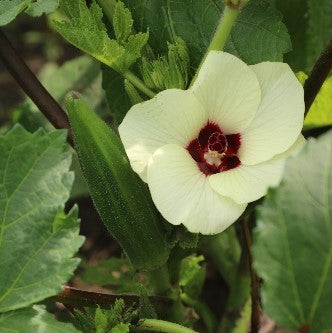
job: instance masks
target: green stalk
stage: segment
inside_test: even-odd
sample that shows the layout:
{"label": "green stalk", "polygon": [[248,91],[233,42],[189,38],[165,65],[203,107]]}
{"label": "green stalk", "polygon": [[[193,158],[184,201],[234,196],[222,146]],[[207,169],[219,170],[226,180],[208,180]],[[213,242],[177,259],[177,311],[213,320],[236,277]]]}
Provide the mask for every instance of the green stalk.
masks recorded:
{"label": "green stalk", "polygon": [[193,308],[198,314],[202,319],[204,322],[208,332],[210,333],[214,333],[217,325],[217,321],[214,315],[206,304],[197,300],[194,300],[187,295],[187,294],[183,293],[182,295],[181,293],[181,300],[187,305]]}
{"label": "green stalk", "polygon": [[155,93],[145,85],[143,81],[137,77],[134,73],[128,70],[126,72],[122,73],[121,74],[128,80],[137,88],[147,96],[151,98],[155,97]]}
{"label": "green stalk", "polygon": [[154,292],[158,295],[163,295],[167,293],[171,288],[169,277],[169,273],[167,268],[168,267],[164,265],[157,269],[149,272],[150,283],[151,283],[154,289]]}
{"label": "green stalk", "polygon": [[209,51],[216,50],[223,50],[223,49],[232,29],[235,22],[240,12],[240,10],[231,8],[228,6],[226,6],[224,12],[224,13],[220,21],[214,36],[207,50],[205,58]]}
{"label": "green stalk", "polygon": [[226,4],[223,15],[219,23],[215,33],[208,48],[206,52],[190,85],[191,87],[195,81],[202,66],[209,52],[213,50],[223,50],[223,49],[233,27],[238,16],[240,12],[240,6],[235,7],[231,7]]}
{"label": "green stalk", "polygon": [[165,321],[161,320],[151,319],[143,319],[138,322],[137,326],[132,329],[133,332],[144,332],[149,331],[154,332],[175,333],[198,333],[198,332],[188,328],[175,323]]}

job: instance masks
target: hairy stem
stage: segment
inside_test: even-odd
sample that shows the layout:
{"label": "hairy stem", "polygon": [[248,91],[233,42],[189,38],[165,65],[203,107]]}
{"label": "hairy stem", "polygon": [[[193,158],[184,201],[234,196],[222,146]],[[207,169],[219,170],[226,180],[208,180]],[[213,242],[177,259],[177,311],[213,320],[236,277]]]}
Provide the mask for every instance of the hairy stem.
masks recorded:
{"label": "hairy stem", "polygon": [[67,141],[73,146],[73,139],[68,118],[65,112],[61,107],[43,86],[19,55],[3,32],[0,29],[0,58],[5,66],[20,86],[36,105],[39,109],[55,128],[60,129],[68,129]]}
{"label": "hairy stem", "polygon": [[223,16],[220,21],[213,38],[207,50],[207,54],[209,51],[216,50],[223,50],[223,49],[232,29],[240,11],[237,9],[226,6],[224,12]]}
{"label": "hairy stem", "polygon": [[145,332],[150,331],[154,332],[175,333],[198,333],[198,332],[178,324],[166,321],[153,319],[143,319],[138,322],[137,326],[132,329],[132,331],[137,332]]}
{"label": "hairy stem", "polygon": [[309,76],[304,85],[305,114],[307,114],[319,91],[331,70],[332,68],[332,40],[322,52],[316,62]]}
{"label": "hairy stem", "polygon": [[128,70],[126,72],[122,73],[121,74],[128,80],[137,88],[147,96],[151,98],[155,97],[155,93],[145,85],[143,81],[138,78],[134,73]]}
{"label": "hairy stem", "polygon": [[235,7],[226,5],[223,15],[221,18],[214,35],[206,52],[190,85],[192,86],[196,79],[198,75],[199,71],[207,56],[210,51],[215,50],[223,50],[223,49],[233,27],[235,23],[237,17],[240,12],[240,9]]}

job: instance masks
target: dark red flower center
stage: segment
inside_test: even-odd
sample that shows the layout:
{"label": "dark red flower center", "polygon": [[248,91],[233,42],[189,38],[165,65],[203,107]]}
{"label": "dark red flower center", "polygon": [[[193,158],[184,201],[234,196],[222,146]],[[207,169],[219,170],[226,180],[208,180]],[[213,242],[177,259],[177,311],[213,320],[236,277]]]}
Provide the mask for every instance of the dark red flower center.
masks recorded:
{"label": "dark red flower center", "polygon": [[208,140],[208,148],[210,151],[214,151],[218,153],[219,154],[223,154],[227,149],[228,142],[227,141],[226,136],[219,132],[215,132],[211,134]]}
{"label": "dark red flower center", "polygon": [[186,148],[192,157],[196,162],[200,171],[207,175],[215,174],[235,168],[241,164],[237,154],[241,144],[241,138],[239,133],[228,135],[224,135],[221,129],[216,123],[208,122],[200,131],[197,138],[191,141]]}

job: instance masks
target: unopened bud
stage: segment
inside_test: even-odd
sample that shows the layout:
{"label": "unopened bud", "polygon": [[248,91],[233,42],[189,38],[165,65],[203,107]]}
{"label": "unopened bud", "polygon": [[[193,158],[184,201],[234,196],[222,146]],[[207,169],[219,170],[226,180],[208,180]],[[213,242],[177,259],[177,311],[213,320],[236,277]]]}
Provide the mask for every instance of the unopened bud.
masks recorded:
{"label": "unopened bud", "polygon": [[131,82],[126,79],[124,81],[124,87],[127,94],[133,106],[134,105],[140,103],[144,101],[142,97],[141,97],[136,89],[132,84]]}

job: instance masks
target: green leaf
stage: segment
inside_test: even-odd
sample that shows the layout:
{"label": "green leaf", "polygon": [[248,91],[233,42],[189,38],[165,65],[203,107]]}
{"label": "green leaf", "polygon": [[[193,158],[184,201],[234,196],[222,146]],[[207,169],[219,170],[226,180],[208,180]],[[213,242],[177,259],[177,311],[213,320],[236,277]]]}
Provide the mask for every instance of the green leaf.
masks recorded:
{"label": "green leaf", "polygon": [[39,16],[43,14],[48,14],[56,10],[59,4],[59,0],[39,0],[35,1],[31,0],[0,0],[0,26],[6,25],[16,18],[17,15],[23,11],[29,15],[34,17]]}
{"label": "green leaf", "polygon": [[155,310],[153,306],[150,301],[147,290],[146,289],[143,285],[141,285],[140,290],[139,313],[139,316],[140,318],[144,318],[157,319],[157,315]]}
{"label": "green leaf", "polygon": [[305,119],[304,124],[306,128],[310,128],[323,126],[332,125],[332,93],[331,95],[332,89],[332,77],[329,77],[324,83],[314,101]]}
{"label": "green leaf", "polygon": [[[125,3],[131,11],[134,18],[136,30],[143,31],[149,29],[150,35],[149,43],[157,53],[162,54],[166,52],[165,41],[174,42],[177,35],[187,43],[193,69],[197,68],[207,48],[224,9],[222,1],[218,0],[181,0],[163,0],[157,1],[153,0],[137,1],[125,0]],[[240,14],[232,32],[230,40],[227,44],[225,51],[235,54],[249,64],[257,63],[263,61],[281,61],[284,53],[290,51],[291,47],[290,39],[285,26],[281,21],[281,14],[265,1],[257,0],[249,3]]]}
{"label": "green leaf", "polygon": [[200,263],[205,260],[203,256],[190,256],[184,259],[183,259],[181,264],[179,284],[183,289],[183,292],[193,299],[197,299],[200,294],[205,278],[206,269],[205,265],[201,266]]}
{"label": "green leaf", "polygon": [[121,323],[117,325],[111,329],[110,333],[128,333],[130,328],[130,324],[126,323],[127,324]]}
{"label": "green leaf", "polygon": [[95,313],[95,317],[94,319],[96,331],[98,333],[105,333],[108,325],[108,321],[106,312],[104,311],[99,307],[98,306]]}
{"label": "green leaf", "polygon": [[124,79],[122,75],[118,73],[114,70],[106,66],[102,66],[102,85],[105,91],[108,104],[110,110],[114,117],[117,124],[121,123],[124,117],[132,105],[132,104],[125,90]]}
{"label": "green leaf", "polygon": [[321,332],[332,327],[331,307],[332,291],[332,193],[331,189],[332,175],[332,130],[316,140],[310,139],[298,156],[288,160],[286,164],[284,178],[279,188],[270,190],[264,203],[258,210],[259,216],[258,224],[254,236],[254,245],[253,249],[257,273],[263,278],[262,296],[264,311],[282,327],[298,330],[306,325],[311,332]]}
{"label": "green leaf", "polygon": [[75,325],[81,332],[86,333],[90,333],[95,331],[95,313],[96,313],[95,309],[94,309],[90,307],[84,309],[84,313],[77,309],[74,309],[74,316],[73,321]]}
{"label": "green leaf", "polygon": [[[83,95],[84,97],[101,116],[107,116],[109,113],[106,103],[106,97],[101,85],[101,77],[100,64],[94,59],[89,56],[84,55],[68,61],[61,66],[54,63],[47,63],[42,69],[38,77],[41,82],[48,91],[57,101],[61,106],[65,106],[64,100],[66,95],[73,90]],[[22,105],[18,107],[13,118],[15,122],[19,122],[27,129],[31,131],[36,131],[40,126],[49,130],[54,128],[41,113],[38,108],[31,99],[27,98]]]}
{"label": "green leaf", "polygon": [[249,298],[247,302],[245,304],[241,312],[240,318],[236,321],[234,326],[232,325],[235,328],[233,328],[231,333],[246,333],[250,330],[251,310],[251,299]]}
{"label": "green leaf", "polygon": [[[94,0],[89,9],[84,0],[70,1],[72,0],[60,0],[60,7],[66,16],[66,20],[60,21],[53,21],[53,27],[67,40],[72,44],[117,71],[123,73],[140,57],[140,51],[145,44],[148,38],[148,34],[144,33],[140,33],[136,35],[130,36],[127,42],[122,40],[128,32],[122,31],[124,22],[120,23],[121,19],[117,16],[116,20],[117,24],[122,26],[117,26],[117,33],[121,39],[121,43],[113,39],[109,38],[106,28],[102,20],[103,16],[102,10]],[[117,5],[118,8],[124,5]]]}
{"label": "green leaf", "polygon": [[[221,233],[216,235],[210,236],[206,236],[204,239],[204,245],[207,249],[211,256],[220,274],[227,283],[229,288],[238,288],[238,285],[233,283],[237,280],[238,270],[238,266],[240,262],[241,252],[241,247],[237,237],[235,228],[231,226]],[[219,255],[222,253],[224,255]]]}
{"label": "green leaf", "polygon": [[118,292],[137,292],[139,288],[138,289],[139,282],[134,270],[130,265],[127,259],[119,258],[113,258],[99,261],[94,265],[83,265],[84,271],[81,277],[84,283],[97,285],[104,286],[112,286]]}
{"label": "green leaf", "polygon": [[307,69],[310,70],[321,52],[327,45],[330,42],[332,34],[332,2],[329,0],[307,0],[308,6],[308,16],[307,43],[307,50],[306,54],[307,64]]}
{"label": "green leaf", "polygon": [[[65,62],[61,67],[53,63],[49,63],[43,67],[39,75],[39,79],[44,86],[48,91],[57,101],[60,105],[64,107],[64,100],[66,95],[73,90],[80,93],[85,97],[100,116],[105,117],[110,116],[106,101],[106,97],[101,85],[101,77],[100,64],[94,59],[89,56],[81,56]],[[22,105],[16,108],[13,117],[14,123],[18,122],[30,131],[34,131],[41,127],[51,131],[53,127],[41,113],[35,104],[28,97]],[[74,151],[71,169],[75,172],[75,178],[71,194],[71,198],[75,198],[89,195],[87,186],[80,169],[76,154]]]}
{"label": "green leaf", "polygon": [[101,9],[94,0],[89,9],[84,0],[71,1],[67,0],[60,0],[60,8],[68,18],[63,21],[53,21],[52,25],[62,36],[72,44],[109,66],[114,68],[119,60],[124,55],[124,48],[118,44],[115,40],[111,40],[108,36],[105,25],[102,21],[103,14]]}
{"label": "green leaf", "polygon": [[197,247],[199,239],[199,234],[197,233],[192,233],[187,230],[183,225],[178,225],[180,226],[171,226],[169,227],[169,231],[168,242],[173,245],[171,246],[173,247],[178,244],[182,249],[192,249]]}
{"label": "green leaf", "polygon": [[33,0],[1,0],[0,3],[0,26],[2,26],[6,25],[12,21],[16,16],[29,6],[32,1]]}
{"label": "green leaf", "polygon": [[46,14],[52,13],[54,11],[58,8],[60,0],[38,0],[36,1],[31,3],[31,5],[24,11],[29,15],[34,17],[38,17],[45,13]]}
{"label": "green leaf", "polygon": [[113,24],[115,35],[117,40],[120,44],[125,42],[128,38],[131,33],[133,22],[131,14],[129,10],[124,6],[123,2],[119,1],[118,1],[115,7],[115,9],[113,17]]}
{"label": "green leaf", "polygon": [[249,2],[249,3],[240,14],[232,31],[230,39],[226,45],[225,50],[239,56],[243,61],[249,64],[253,64],[265,61],[283,61],[283,54],[291,51],[291,42],[290,37],[285,26],[282,22],[282,15],[269,4],[265,1],[258,0]]}
{"label": "green leaf", "polygon": [[148,33],[140,33],[133,35],[129,36],[128,40],[124,45],[126,53],[124,56],[124,63],[123,67],[125,68],[129,68],[137,59],[141,57],[141,51],[148,41],[149,35]]}
{"label": "green leaf", "polygon": [[305,48],[306,39],[304,36],[307,29],[307,23],[308,19],[307,12],[308,11],[307,4],[308,1],[298,0],[274,0],[273,2],[278,10],[282,13],[283,17],[283,21],[287,27],[291,39],[292,45],[292,50],[285,55],[285,60],[292,68],[296,72],[307,68],[305,53]]}
{"label": "green leaf", "polygon": [[41,305],[35,305],[31,307],[8,312],[0,315],[0,329],[1,333],[65,333],[79,333],[79,331],[71,324],[57,321],[53,315],[49,313],[45,310],[45,306]]}
{"label": "green leaf", "polygon": [[0,312],[20,308],[42,300],[59,292],[63,284],[68,280],[79,263],[79,259],[72,257],[81,245],[84,237],[79,236],[79,222],[76,208],[72,209],[66,216],[63,212],[64,204],[68,198],[74,175],[68,171],[71,161],[71,156],[65,147],[66,131],[54,131],[46,134],[42,129],[32,134],[26,131],[20,126],[16,126],[5,135],[0,136],[0,180],[0,304]]}
{"label": "green leaf", "polygon": [[74,134],[75,142],[77,148],[79,159],[93,199],[97,209],[106,226],[123,248],[135,268],[148,269],[159,266],[165,263],[170,252],[167,245],[147,188],[131,168],[120,139],[115,134],[82,100],[70,98],[67,103],[67,107]]}

